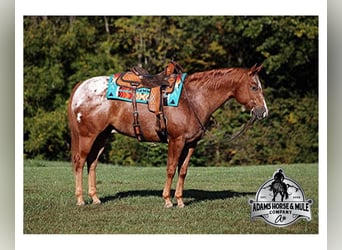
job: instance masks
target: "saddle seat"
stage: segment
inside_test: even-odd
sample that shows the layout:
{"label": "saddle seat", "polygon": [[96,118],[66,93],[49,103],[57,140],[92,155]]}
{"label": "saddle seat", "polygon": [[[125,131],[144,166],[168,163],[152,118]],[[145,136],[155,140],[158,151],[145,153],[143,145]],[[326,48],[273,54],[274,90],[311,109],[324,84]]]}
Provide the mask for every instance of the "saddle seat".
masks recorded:
{"label": "saddle seat", "polygon": [[133,66],[130,71],[122,73],[117,80],[118,85],[126,87],[130,87],[134,86],[138,88],[142,88],[142,87],[151,89],[157,87],[165,87],[167,93],[171,93],[173,90],[174,84],[177,78],[177,74],[182,73],[182,69],[175,61],[171,61],[166,67],[163,71],[157,74],[153,75],[143,68],[138,66]]}
{"label": "saddle seat", "polygon": [[148,109],[155,114],[157,118],[156,125],[156,130],[158,134],[162,141],[166,141],[166,121],[164,116],[163,107],[163,96],[173,92],[176,80],[179,73],[182,73],[182,69],[175,61],[171,61],[166,67],[163,71],[155,75],[151,75],[148,71],[140,67],[136,66],[132,67],[130,71],[121,73],[117,80],[117,85],[130,88],[133,90],[133,96],[132,101],[133,107],[134,125],[133,123],[134,131],[136,136],[139,141],[143,141],[144,140],[138,119],[138,115],[136,102],[135,97],[137,87],[138,88],[148,88],[151,90],[148,102]]}

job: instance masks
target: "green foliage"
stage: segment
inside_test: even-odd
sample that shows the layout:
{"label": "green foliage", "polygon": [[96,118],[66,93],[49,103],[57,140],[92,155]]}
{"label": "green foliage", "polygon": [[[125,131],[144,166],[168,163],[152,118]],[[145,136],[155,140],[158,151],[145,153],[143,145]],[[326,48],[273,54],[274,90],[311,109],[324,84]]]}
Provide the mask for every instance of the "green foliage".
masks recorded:
{"label": "green foliage", "polygon": [[[265,121],[257,122],[247,134],[227,145],[225,138],[243,125],[249,118],[249,114],[242,111],[240,106],[234,102],[230,102],[214,114],[216,122],[199,146],[192,160],[193,165],[223,165],[307,162],[317,162],[318,155],[318,17],[304,16],[255,16],[251,17],[235,16],[175,16],[93,17],[72,16],[62,17],[25,16],[24,21],[24,151],[26,158],[65,159],[69,157],[69,135],[66,118],[66,104],[73,86],[78,82],[97,75],[108,75],[112,73],[126,70],[134,65],[139,65],[154,73],[161,71],[172,57],[181,64],[188,73],[216,68],[239,66],[248,68],[256,63],[262,63],[265,69],[261,74],[270,115]],[[166,163],[167,146],[163,144],[138,143],[135,139],[114,135],[100,160],[125,165],[143,165],[160,166]]]}
{"label": "green foliage", "polygon": [[120,165],[133,166],[138,164],[144,166],[157,166],[157,167],[166,165],[167,145],[159,143],[142,143],[138,142],[135,138],[130,138],[116,133],[114,141],[109,144],[111,149],[109,152],[108,161],[116,165]]}
{"label": "green foliage", "polygon": [[198,147],[195,152],[193,164],[203,166],[212,165],[214,162],[216,166],[235,165],[266,164],[297,163],[318,162],[318,103],[316,97],[306,97],[301,99],[279,98],[268,101],[269,111],[269,116],[266,120],[260,121],[256,121],[253,126],[244,134],[235,140],[230,142],[226,142],[231,136],[239,131],[249,118],[248,112],[241,113],[241,106],[235,102],[229,102],[220,110],[214,114],[215,126],[208,131],[204,139],[200,142]]}
{"label": "green foliage", "polygon": [[68,143],[69,139],[67,123],[66,108],[60,108],[50,112],[44,112],[43,110],[39,109],[35,117],[29,117],[25,118],[25,124],[27,124],[24,129],[24,133],[28,138],[24,141],[25,153],[31,157],[51,160],[54,159],[65,159],[69,158],[69,145]]}

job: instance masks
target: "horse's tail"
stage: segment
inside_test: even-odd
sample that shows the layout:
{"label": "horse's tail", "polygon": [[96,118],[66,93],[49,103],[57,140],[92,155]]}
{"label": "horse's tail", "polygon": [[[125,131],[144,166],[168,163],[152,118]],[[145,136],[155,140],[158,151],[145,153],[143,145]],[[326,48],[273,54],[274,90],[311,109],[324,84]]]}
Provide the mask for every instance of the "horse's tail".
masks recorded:
{"label": "horse's tail", "polygon": [[81,83],[80,81],[73,89],[71,93],[70,97],[68,101],[68,123],[70,131],[71,137],[71,158],[73,169],[74,172],[76,170],[77,162],[78,162],[80,158],[79,151],[79,134],[77,130],[77,127],[75,123],[77,122],[76,117],[72,110],[72,102],[74,94],[77,89]]}

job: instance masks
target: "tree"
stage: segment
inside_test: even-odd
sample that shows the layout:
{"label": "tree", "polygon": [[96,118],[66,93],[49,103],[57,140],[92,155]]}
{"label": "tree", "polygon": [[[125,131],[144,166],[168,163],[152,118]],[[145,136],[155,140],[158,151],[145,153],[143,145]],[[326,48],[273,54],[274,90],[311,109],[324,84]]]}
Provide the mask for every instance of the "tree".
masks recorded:
{"label": "tree", "polygon": [[[66,16],[25,16],[24,21],[24,151],[26,158],[38,158],[56,160],[69,159],[69,134],[66,115],[66,107],[71,90],[76,83],[96,75],[106,75],[127,70],[134,65],[141,65],[153,74],[161,71],[169,60],[174,59],[189,73],[215,68],[232,67],[250,67],[256,63],[263,64],[265,70],[260,74],[265,90],[265,94],[270,111],[270,116],[266,121],[250,130],[246,136],[227,145],[224,141],[227,134],[231,134],[248,119],[248,113],[241,111],[240,106],[233,102],[229,102],[213,115],[217,124],[209,131],[205,140],[200,143],[192,161],[196,165],[250,164],[305,162],[318,161],[318,17],[314,16],[172,16],[96,16]],[[108,147],[101,159],[119,164],[136,165],[162,165],[164,161],[160,153],[166,149],[165,145],[141,144],[132,139],[121,137],[108,143]]]}

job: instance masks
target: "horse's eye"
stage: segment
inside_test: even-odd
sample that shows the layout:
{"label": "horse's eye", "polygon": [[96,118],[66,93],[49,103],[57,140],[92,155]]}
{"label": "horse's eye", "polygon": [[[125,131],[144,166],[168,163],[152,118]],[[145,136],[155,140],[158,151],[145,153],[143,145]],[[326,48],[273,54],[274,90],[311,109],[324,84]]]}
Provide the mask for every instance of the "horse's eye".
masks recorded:
{"label": "horse's eye", "polygon": [[258,89],[259,88],[255,85],[252,85],[251,88],[252,91],[257,91]]}

